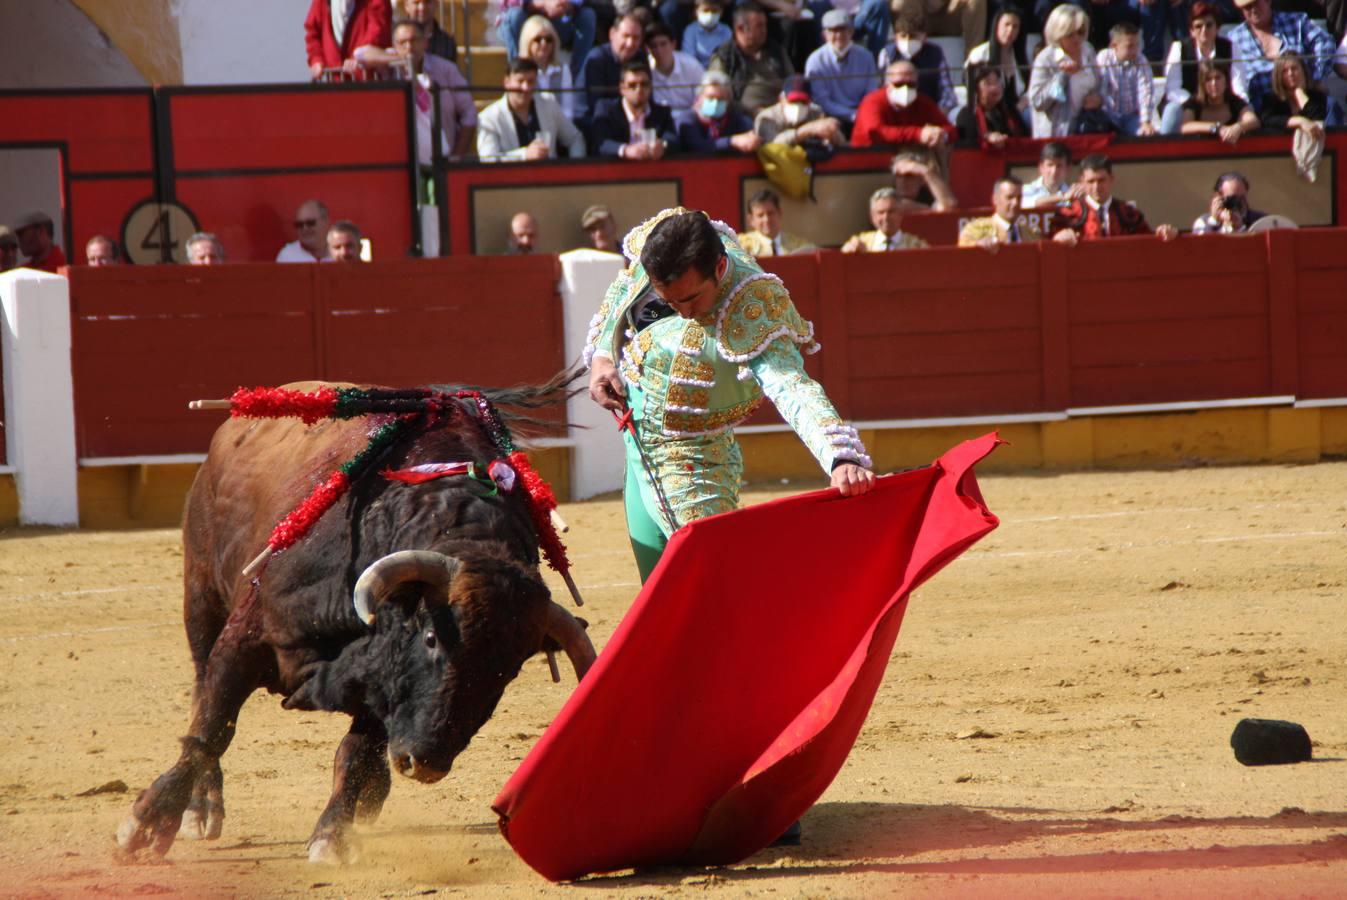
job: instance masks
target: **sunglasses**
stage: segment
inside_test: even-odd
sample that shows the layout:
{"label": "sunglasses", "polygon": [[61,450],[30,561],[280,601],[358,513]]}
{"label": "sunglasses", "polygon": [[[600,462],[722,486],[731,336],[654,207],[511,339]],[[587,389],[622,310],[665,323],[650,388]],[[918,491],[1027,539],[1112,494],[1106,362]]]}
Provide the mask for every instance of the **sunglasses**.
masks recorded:
{"label": "sunglasses", "polygon": [[293,223],[296,229],[317,227],[319,220],[315,219],[304,219],[302,220],[297,220]]}

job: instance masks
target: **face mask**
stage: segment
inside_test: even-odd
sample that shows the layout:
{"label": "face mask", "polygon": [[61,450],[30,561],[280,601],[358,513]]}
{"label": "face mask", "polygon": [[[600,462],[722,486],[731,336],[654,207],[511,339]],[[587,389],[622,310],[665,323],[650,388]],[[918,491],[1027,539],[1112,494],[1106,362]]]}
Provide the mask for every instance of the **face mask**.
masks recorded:
{"label": "face mask", "polygon": [[887,90],[888,99],[893,106],[900,108],[905,108],[911,105],[916,98],[917,92],[915,88],[909,85],[903,85],[898,87],[890,86]]}
{"label": "face mask", "polygon": [[898,39],[895,43],[898,50],[905,57],[910,59],[920,52],[925,43],[924,39]]}
{"label": "face mask", "polygon": [[783,113],[783,117],[786,123],[793,127],[797,126],[804,121],[808,113],[808,105],[799,103],[790,103],[785,106]]}
{"label": "face mask", "polygon": [[718,119],[725,115],[727,108],[727,101],[721,98],[707,98],[702,100],[699,107],[699,111],[702,116],[707,119]]}
{"label": "face mask", "polygon": [[696,16],[700,26],[709,31],[714,29],[721,20],[720,13],[713,11],[699,11]]}

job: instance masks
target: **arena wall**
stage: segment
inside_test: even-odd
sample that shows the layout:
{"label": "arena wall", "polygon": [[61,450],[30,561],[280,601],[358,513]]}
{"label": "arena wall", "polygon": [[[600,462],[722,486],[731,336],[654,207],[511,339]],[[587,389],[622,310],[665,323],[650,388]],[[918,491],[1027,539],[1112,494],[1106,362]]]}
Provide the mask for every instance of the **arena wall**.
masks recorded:
{"label": "arena wall", "polygon": [[[823,350],[806,361],[847,418],[855,422],[884,470],[924,464],[956,440],[999,427],[1012,444],[996,461],[1006,468],[1122,467],[1207,462],[1308,461],[1347,450],[1347,229],[1309,229],[1242,236],[1179,239],[1126,238],[1068,248],[1049,243],[988,251],[939,247],[896,254],[849,256],[830,251],[766,261],[814,322]],[[621,265],[619,257],[589,253],[561,257],[456,257],[336,266],[70,268],[73,399],[81,522],[171,524],[193,464],[202,458],[219,415],[187,411],[188,399],[226,396],[237,387],[316,378],[402,386],[442,381],[497,384],[543,381],[576,356],[599,291]],[[562,496],[582,497],[615,487],[616,437],[578,396],[566,419],[593,429],[545,436],[546,465]],[[751,479],[816,477],[816,466],[768,406],[742,429]],[[583,462],[575,434],[600,436],[600,465]]]}

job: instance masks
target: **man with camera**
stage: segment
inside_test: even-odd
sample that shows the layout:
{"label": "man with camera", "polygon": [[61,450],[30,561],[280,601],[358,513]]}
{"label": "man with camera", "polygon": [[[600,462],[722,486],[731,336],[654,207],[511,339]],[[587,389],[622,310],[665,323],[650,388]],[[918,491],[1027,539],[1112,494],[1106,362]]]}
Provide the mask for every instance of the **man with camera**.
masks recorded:
{"label": "man with camera", "polygon": [[1264,213],[1249,208],[1248,201],[1249,182],[1245,175],[1237,171],[1230,171],[1219,176],[1214,187],[1209,211],[1195,220],[1192,227],[1193,234],[1221,233],[1226,234],[1245,232],[1255,221],[1263,217]]}

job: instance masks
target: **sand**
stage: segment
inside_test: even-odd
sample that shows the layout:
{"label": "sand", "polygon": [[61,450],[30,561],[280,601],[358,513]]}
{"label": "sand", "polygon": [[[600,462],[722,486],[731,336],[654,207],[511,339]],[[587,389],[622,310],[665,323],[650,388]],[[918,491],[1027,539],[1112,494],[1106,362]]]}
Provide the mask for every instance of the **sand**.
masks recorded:
{"label": "sand", "polygon": [[[845,768],[805,819],[802,847],[767,850],[734,867],[621,873],[552,886],[521,863],[497,832],[489,802],[561,706],[572,684],[552,685],[542,657],[532,660],[446,780],[429,787],[398,779],[380,822],[362,831],[364,859],[345,869],[308,864],[303,845],[329,792],[332,754],[349,721],[343,716],[283,711],[276,697],[257,693],[243,709],[236,739],[223,760],[227,819],[219,842],[178,841],[164,863],[117,863],[111,838],[135,794],[175,760],[188,709],[190,665],[180,622],[182,550],[176,531],[92,532],[10,528],[0,535],[0,896],[405,896],[472,893],[488,897],[581,894],[626,897],[703,893],[789,897],[960,896],[1347,896],[1347,589],[1347,462],[1313,465],[983,477],[984,494],[1003,526],[915,595],[873,710]],[[633,600],[637,587],[616,498],[565,506],[570,546],[600,648]],[[1245,716],[1293,719],[1314,738],[1315,762],[1249,769],[1235,762],[1228,741],[1233,725]],[[816,484],[750,490],[748,502]]]}

